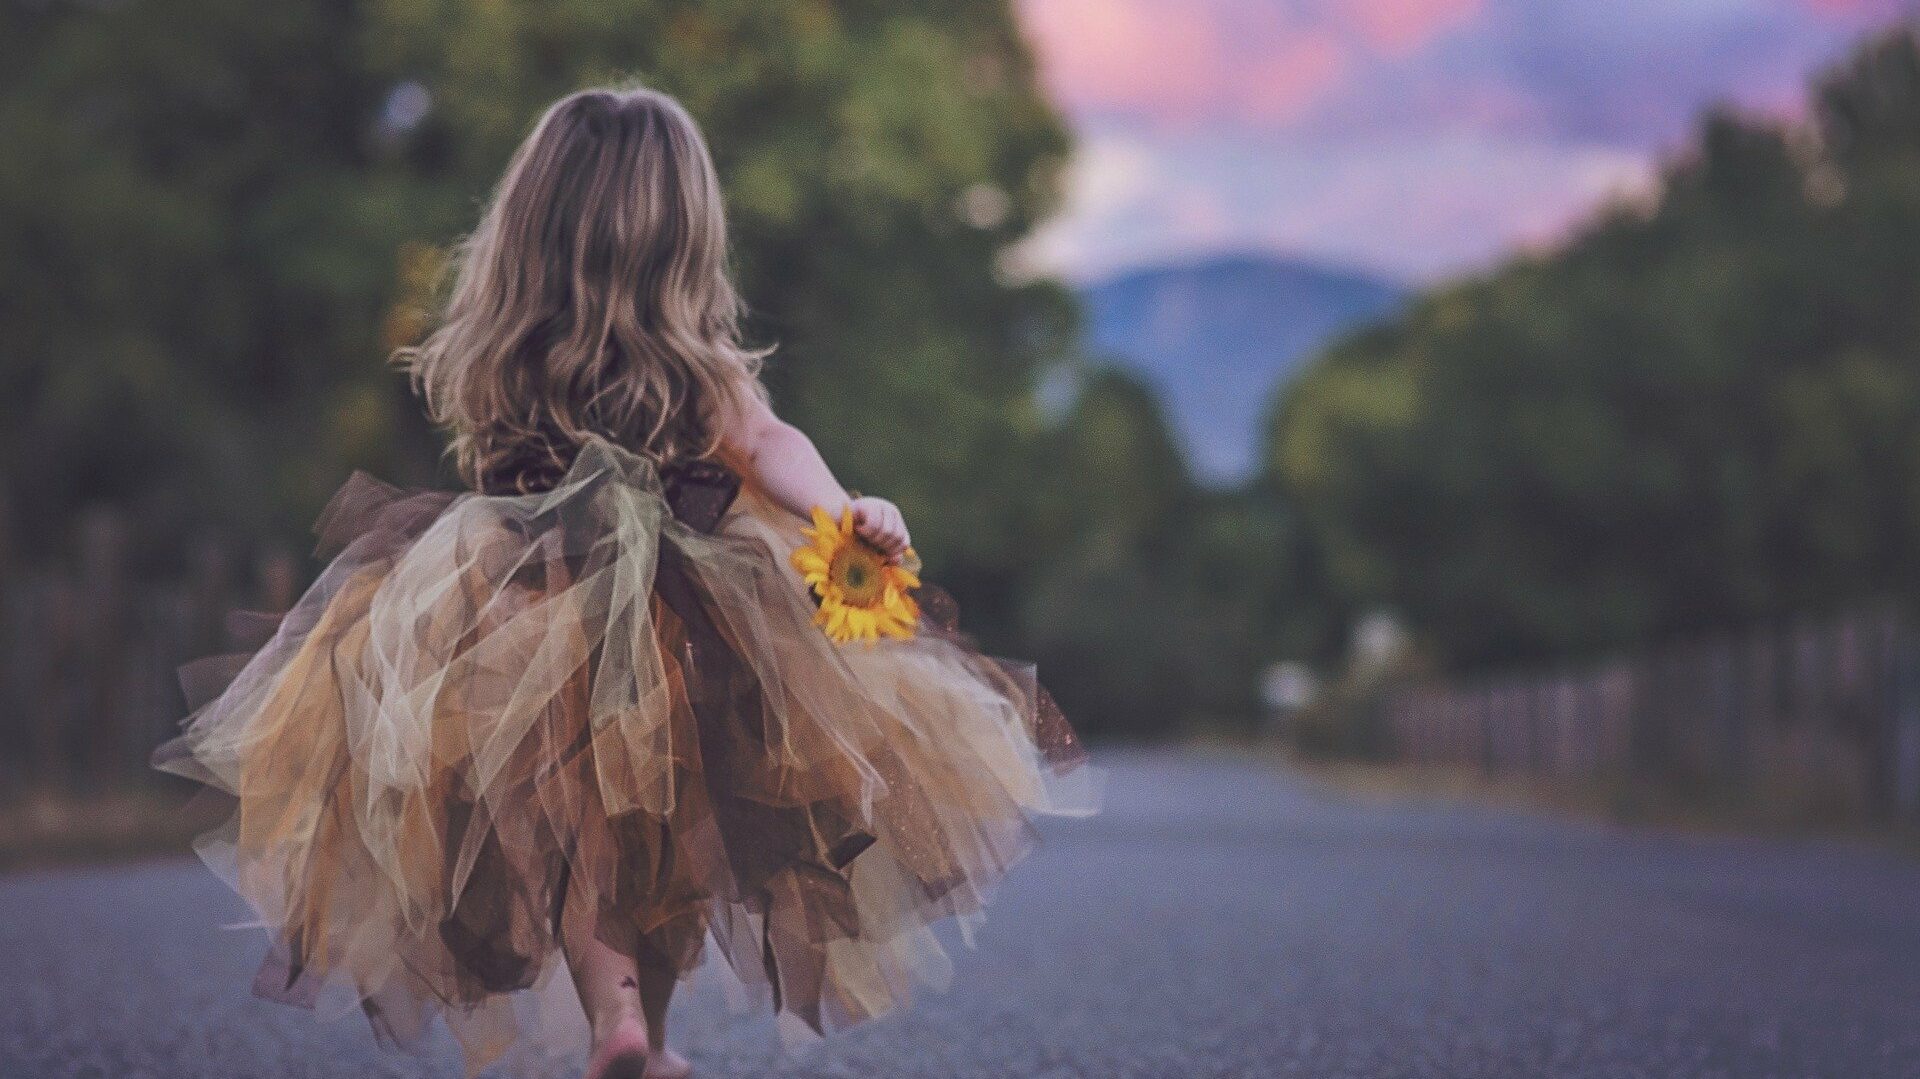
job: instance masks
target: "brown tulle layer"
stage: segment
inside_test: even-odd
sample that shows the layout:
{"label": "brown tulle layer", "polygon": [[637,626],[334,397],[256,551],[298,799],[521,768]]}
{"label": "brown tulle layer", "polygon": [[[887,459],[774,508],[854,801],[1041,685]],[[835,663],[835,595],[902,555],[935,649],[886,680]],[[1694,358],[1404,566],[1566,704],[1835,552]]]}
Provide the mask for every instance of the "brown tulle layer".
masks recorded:
{"label": "brown tulle layer", "polygon": [[836,647],[811,624],[812,604],[786,562],[801,525],[708,466],[661,479],[645,459],[596,441],[552,491],[515,496],[403,492],[356,475],[319,523],[332,562],[257,653],[183,672],[197,709],[155,762],[234,796],[236,815],[201,851],[255,908],[277,942],[255,988],[272,997],[311,1004],[327,986],[340,986],[390,1042],[413,1045],[435,1013],[452,1025],[476,1071],[521,1039],[542,1037],[509,998],[551,979],[566,911],[585,911],[607,944],[691,972],[710,938],[732,971],[817,1032],[857,1021],[901,1004],[915,980],[937,980],[945,960],[928,927],[943,917],[978,914],[987,890],[1029,846],[1032,814],[1089,812],[1091,790],[1068,780],[1085,755],[1029,669],[980,656],[954,629],[950,598],[928,591],[929,630],[915,641]]}

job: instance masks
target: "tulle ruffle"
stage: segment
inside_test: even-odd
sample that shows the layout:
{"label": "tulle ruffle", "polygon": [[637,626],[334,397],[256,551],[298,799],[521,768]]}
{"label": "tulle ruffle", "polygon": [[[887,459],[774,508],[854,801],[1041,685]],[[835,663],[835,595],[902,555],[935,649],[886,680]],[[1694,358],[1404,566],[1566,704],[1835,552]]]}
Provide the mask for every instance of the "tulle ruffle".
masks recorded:
{"label": "tulle ruffle", "polygon": [[313,1004],[329,985],[364,1010],[385,1040],[412,1046],[437,1013],[455,1030],[475,1071],[520,1041],[545,1037],[514,996],[553,979],[564,910],[586,910],[608,944],[690,973],[711,941],[734,974],[816,1032],[855,1022],[902,1004],[914,983],[941,981],[946,958],[928,927],[944,917],[976,918],[990,888],[1031,845],[1031,816],[1092,810],[1081,749],[1028,668],[982,657],[951,627],[951,600],[928,593],[929,630],[914,641],[839,648],[813,627],[811,601],[785,561],[802,523],[710,473],[660,477],[646,458],[594,441],[552,491],[512,496],[404,492],[356,475],[321,518],[322,547],[339,553],[257,653],[183,672],[197,709],[155,762],[234,796],[236,814],[201,850],[257,911],[276,942],[255,989],[275,998]]}

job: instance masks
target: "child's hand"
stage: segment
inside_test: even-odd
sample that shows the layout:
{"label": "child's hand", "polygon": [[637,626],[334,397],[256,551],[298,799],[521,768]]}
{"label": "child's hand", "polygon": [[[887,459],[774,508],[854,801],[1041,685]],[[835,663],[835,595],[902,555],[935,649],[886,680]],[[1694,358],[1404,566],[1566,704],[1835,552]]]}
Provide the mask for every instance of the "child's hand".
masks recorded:
{"label": "child's hand", "polygon": [[892,502],[876,497],[860,497],[851,503],[855,521],[855,532],[863,539],[885,554],[890,562],[897,563],[912,543],[902,513]]}

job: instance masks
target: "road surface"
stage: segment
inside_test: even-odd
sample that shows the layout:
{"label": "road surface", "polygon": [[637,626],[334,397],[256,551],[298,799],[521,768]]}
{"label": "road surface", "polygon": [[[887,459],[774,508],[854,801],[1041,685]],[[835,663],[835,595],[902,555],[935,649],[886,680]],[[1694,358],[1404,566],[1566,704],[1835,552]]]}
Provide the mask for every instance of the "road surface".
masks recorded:
{"label": "road surface", "polygon": [[[1108,754],[1108,811],[1099,818],[1050,826],[1042,850],[1009,881],[972,951],[958,950],[955,987],[903,1013],[841,1035],[803,1056],[783,1055],[767,1021],[728,1010],[713,980],[676,1002],[674,1037],[707,1079],[794,1077],[901,1079],[1339,1076],[1920,1076],[1920,862],[1866,846],[1830,842],[1672,836],[1452,804],[1356,802],[1272,767],[1219,754]],[[221,928],[243,915],[226,890],[194,861],[0,876],[0,1078],[459,1076],[458,1054],[443,1036],[424,1059],[382,1053],[356,1018],[334,1023],[250,997],[248,983],[263,946],[258,933]]]}

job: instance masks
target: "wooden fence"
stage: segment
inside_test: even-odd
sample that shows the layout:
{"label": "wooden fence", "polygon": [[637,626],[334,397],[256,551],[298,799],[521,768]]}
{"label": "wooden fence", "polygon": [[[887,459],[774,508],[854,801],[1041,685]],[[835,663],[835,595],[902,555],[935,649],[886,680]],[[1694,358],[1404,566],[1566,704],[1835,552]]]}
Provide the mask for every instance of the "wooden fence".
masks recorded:
{"label": "wooden fence", "polygon": [[1920,821],[1920,639],[1910,621],[1888,608],[1725,635],[1577,669],[1410,688],[1389,696],[1384,717],[1392,754],[1402,760],[1581,778],[1642,778],[1751,799],[1774,799],[1806,809],[1882,821]]}
{"label": "wooden fence", "polygon": [[[1729,634],[1580,668],[1401,689],[1382,704],[1389,752],[1398,759],[1578,778],[1640,777],[1757,797],[1789,799],[1871,819],[1920,821],[1920,630],[1900,614],[1886,608]],[[98,790],[144,781],[150,750],[173,732],[184,708],[173,672],[186,660],[228,649],[227,615],[236,608],[283,610],[294,600],[301,570],[285,550],[249,559],[217,541],[204,542],[183,579],[160,584],[135,578],[127,520],[102,508],[84,517],[70,571],[20,572],[9,568],[0,543],[0,802],[33,789]]]}
{"label": "wooden fence", "polygon": [[88,791],[124,786],[153,778],[146,761],[151,750],[173,732],[185,709],[174,671],[184,661],[227,650],[226,617],[235,607],[283,611],[293,600],[299,572],[295,560],[284,550],[245,560],[233,548],[212,539],[202,543],[185,578],[160,584],[135,579],[129,522],[116,511],[100,507],[84,515],[70,569],[25,571],[0,563],[0,802],[32,791]]}

